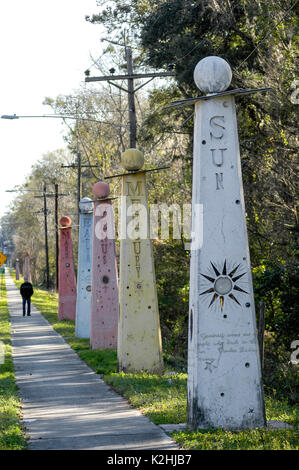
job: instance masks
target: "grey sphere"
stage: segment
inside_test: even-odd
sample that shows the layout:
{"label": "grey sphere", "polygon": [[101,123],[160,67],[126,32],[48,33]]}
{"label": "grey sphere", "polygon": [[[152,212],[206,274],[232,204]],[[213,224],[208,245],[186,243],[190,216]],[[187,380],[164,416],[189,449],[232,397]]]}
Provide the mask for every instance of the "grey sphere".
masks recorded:
{"label": "grey sphere", "polygon": [[199,61],[194,70],[194,80],[197,86],[202,92],[207,93],[215,93],[225,91],[229,86],[231,82],[232,77],[232,73],[230,65],[223,59],[219,57],[215,56],[209,56]]}

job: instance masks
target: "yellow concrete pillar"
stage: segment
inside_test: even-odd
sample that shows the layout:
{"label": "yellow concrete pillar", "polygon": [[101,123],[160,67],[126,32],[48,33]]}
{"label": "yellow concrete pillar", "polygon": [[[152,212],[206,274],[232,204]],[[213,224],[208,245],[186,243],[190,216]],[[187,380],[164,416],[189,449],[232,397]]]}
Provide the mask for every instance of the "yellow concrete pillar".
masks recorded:
{"label": "yellow concrete pillar", "polygon": [[120,283],[119,287],[120,307],[120,312],[118,336],[118,365],[120,371],[129,372],[139,372],[143,370],[152,373],[161,373],[163,369],[162,347],[154,264],[151,241],[149,231],[149,217],[146,184],[146,173],[141,170],[143,163],[143,154],[135,149],[130,149],[122,154],[122,165],[126,170],[135,172],[122,175],[122,194],[120,248]]}

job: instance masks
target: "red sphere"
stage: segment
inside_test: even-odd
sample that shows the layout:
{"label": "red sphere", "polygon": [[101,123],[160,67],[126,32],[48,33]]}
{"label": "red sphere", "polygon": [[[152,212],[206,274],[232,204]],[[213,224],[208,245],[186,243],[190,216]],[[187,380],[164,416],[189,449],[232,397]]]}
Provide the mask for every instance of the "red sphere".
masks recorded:
{"label": "red sphere", "polygon": [[67,216],[63,216],[60,220],[60,225],[64,227],[67,227],[71,225],[71,218]]}
{"label": "red sphere", "polygon": [[93,193],[96,198],[103,199],[108,197],[110,193],[110,187],[108,183],[102,181],[98,181],[100,182],[95,183],[93,187]]}

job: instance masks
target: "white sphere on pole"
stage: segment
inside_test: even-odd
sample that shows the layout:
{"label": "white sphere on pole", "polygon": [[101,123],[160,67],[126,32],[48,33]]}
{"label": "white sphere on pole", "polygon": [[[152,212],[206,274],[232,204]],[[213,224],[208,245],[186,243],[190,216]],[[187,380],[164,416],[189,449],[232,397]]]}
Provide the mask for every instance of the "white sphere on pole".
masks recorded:
{"label": "white sphere on pole", "polygon": [[93,204],[91,199],[87,197],[85,197],[81,199],[79,203],[80,212],[83,213],[88,213],[93,211]]}
{"label": "white sphere on pole", "polygon": [[194,70],[194,80],[198,88],[203,92],[208,94],[212,93],[216,93],[224,91],[228,88],[231,82],[232,77],[232,73],[231,68],[227,61],[226,61],[220,57],[214,56],[209,56],[199,61]]}

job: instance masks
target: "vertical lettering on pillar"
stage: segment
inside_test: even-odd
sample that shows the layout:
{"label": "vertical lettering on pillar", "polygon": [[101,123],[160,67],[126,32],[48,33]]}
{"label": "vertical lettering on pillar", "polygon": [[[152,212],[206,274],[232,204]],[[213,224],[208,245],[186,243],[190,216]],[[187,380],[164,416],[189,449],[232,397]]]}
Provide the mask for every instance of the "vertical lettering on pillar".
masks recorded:
{"label": "vertical lettering on pillar", "polygon": [[[140,197],[144,195],[144,186],[142,181],[136,181],[135,183],[128,181],[126,183],[127,188],[126,195],[131,197],[131,204],[142,204]],[[140,215],[139,211],[136,211],[134,216],[139,218],[138,220],[138,224],[135,229],[136,233],[135,240],[132,241],[133,245],[133,249],[135,258],[135,266],[138,278],[140,278],[140,271],[141,267],[140,263],[141,243],[140,238],[138,235],[138,231],[140,231]]]}
{"label": "vertical lettering on pillar", "polygon": [[[223,138],[225,129],[225,121],[224,116],[216,116],[211,117],[210,122],[209,120],[210,126],[210,135],[211,145],[218,141],[219,142]],[[219,168],[223,167],[225,159],[224,153],[228,148],[210,148],[212,160],[213,165]],[[216,190],[224,190],[224,183],[223,172],[217,173],[216,171],[215,175],[216,179]]]}
{"label": "vertical lettering on pillar", "polygon": [[[220,130],[216,128],[219,128],[225,130],[225,127],[217,122],[216,119],[221,120],[223,123],[224,125],[224,116],[213,116],[210,120],[210,126],[212,129],[213,130],[219,131]],[[211,130],[210,132],[211,142],[213,139],[222,139],[224,132],[220,131],[221,133],[220,135],[214,134]]]}
{"label": "vertical lettering on pillar", "polygon": [[105,265],[107,262],[107,237],[103,240],[101,240],[101,249],[103,256],[103,264]]}
{"label": "vertical lettering on pillar", "polygon": [[90,239],[89,222],[88,218],[85,217],[83,220],[83,225],[84,231],[83,238],[85,245],[85,251],[87,259],[86,260],[88,264],[89,262],[89,265],[91,261],[90,257],[91,255],[89,247],[90,247]]}
{"label": "vertical lettering on pillar", "polygon": [[62,232],[65,239],[64,243],[65,245],[65,258],[67,259],[69,257],[68,248],[68,233],[65,231]]}
{"label": "vertical lettering on pillar", "polygon": [[212,153],[212,161],[215,166],[219,167],[223,166],[224,162],[224,151],[228,149],[226,148],[222,149],[210,149]]}
{"label": "vertical lettering on pillar", "polygon": [[223,173],[218,173],[214,174],[216,175],[216,190],[224,189],[223,182]]}
{"label": "vertical lettering on pillar", "polygon": [[135,257],[135,265],[138,277],[140,277],[140,260],[141,244],[140,239],[137,239],[137,240],[133,242],[134,251]]}
{"label": "vertical lettering on pillar", "polygon": [[135,188],[133,182],[128,181],[126,182],[127,188],[126,195],[129,196],[142,196],[143,194],[143,190],[142,192],[143,186],[142,181],[137,181],[135,184]]}

